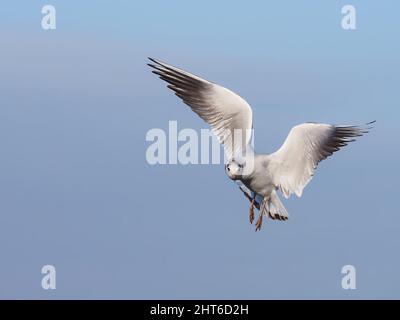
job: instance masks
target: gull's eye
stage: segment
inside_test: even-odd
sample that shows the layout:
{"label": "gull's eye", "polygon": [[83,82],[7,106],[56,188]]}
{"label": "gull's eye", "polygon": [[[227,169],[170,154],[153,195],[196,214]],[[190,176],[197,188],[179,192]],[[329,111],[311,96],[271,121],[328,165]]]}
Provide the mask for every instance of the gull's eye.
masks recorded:
{"label": "gull's eye", "polygon": [[228,171],[230,171],[229,165],[227,168]]}

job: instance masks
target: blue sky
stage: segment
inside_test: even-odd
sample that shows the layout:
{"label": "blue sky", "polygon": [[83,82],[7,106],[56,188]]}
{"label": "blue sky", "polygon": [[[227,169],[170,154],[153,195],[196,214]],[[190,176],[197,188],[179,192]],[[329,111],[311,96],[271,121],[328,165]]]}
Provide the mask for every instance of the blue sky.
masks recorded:
{"label": "blue sky", "polygon": [[[365,298],[400,298],[400,257],[400,221],[396,182],[399,178],[399,93],[400,55],[398,1],[254,1],[250,3],[227,1],[212,2],[160,1],[147,2],[117,1],[8,1],[3,3],[0,18],[2,46],[0,64],[0,249],[2,256],[0,271],[0,297],[49,299],[74,298],[150,299],[197,298],[241,299],[310,298],[354,299]],[[151,73],[146,65],[148,56],[162,59],[236,91],[252,105],[254,114],[255,146],[259,152],[272,152],[280,146],[292,126],[307,121],[335,123],[361,123],[378,120],[372,132],[322,163],[302,197],[283,201],[291,217],[287,223],[270,222],[257,234],[248,222],[248,202],[226,176],[222,165],[150,166],[145,160],[147,130],[154,128],[167,129],[169,120],[177,120],[179,129],[192,128],[199,130],[207,127]],[[341,6],[353,4],[357,11],[357,31],[344,31],[341,27]],[[52,3],[57,9],[57,30],[41,30],[41,7]],[[57,272],[57,290],[41,289],[41,267],[47,264],[55,265]],[[347,264],[355,265],[357,272],[357,290],[341,289],[341,267]]]}

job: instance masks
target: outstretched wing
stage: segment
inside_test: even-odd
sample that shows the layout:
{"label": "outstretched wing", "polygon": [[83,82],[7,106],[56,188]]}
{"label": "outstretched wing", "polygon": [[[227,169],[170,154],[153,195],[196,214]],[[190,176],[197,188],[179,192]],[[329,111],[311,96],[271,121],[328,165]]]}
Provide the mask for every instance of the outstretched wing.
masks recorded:
{"label": "outstretched wing", "polygon": [[293,193],[300,197],[304,188],[312,178],[315,170],[319,162],[325,159],[356,138],[368,132],[372,122],[363,127],[357,126],[337,126],[319,123],[306,123],[298,125],[292,128],[284,143],[279,150],[270,155],[272,168],[273,183],[279,188],[287,199]]}
{"label": "outstretched wing", "polygon": [[252,110],[248,103],[238,95],[226,88],[203,79],[185,71],[154,59],[149,58],[154,64],[147,64],[154,69],[153,73],[157,74],[163,80],[169,83],[168,88],[172,89],[178,97],[206,122],[211,126],[213,132],[217,137],[220,143],[224,145],[226,155],[230,158],[238,152],[244,150],[250,142],[251,138],[252,120]]}

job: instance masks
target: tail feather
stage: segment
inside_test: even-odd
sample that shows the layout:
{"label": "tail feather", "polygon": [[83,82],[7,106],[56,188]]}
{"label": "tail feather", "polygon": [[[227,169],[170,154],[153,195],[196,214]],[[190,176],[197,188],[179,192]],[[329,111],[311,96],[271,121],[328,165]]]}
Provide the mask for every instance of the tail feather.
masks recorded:
{"label": "tail feather", "polygon": [[289,216],[289,214],[280,200],[278,195],[275,190],[274,190],[271,195],[271,196],[266,205],[267,210],[269,215],[273,220],[277,219],[278,220],[284,221],[288,220]]}

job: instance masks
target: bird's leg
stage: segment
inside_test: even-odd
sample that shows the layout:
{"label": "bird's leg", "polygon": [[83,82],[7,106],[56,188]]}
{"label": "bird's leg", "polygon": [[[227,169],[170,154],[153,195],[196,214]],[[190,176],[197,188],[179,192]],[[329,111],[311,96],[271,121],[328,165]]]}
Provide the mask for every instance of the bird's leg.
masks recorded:
{"label": "bird's leg", "polygon": [[[240,186],[239,188],[243,193],[247,199],[251,202],[253,201],[253,197],[252,196],[248,194],[249,193],[242,188]],[[260,203],[258,203],[254,198],[254,203],[253,203],[255,207],[259,210],[260,208]]]}
{"label": "bird's leg", "polygon": [[263,219],[263,215],[266,208],[266,201],[264,198],[263,203],[261,209],[260,208],[259,216],[256,223],[256,230],[254,231],[258,231],[261,230]]}
{"label": "bird's leg", "polygon": [[252,199],[251,200],[250,208],[249,213],[249,219],[251,224],[253,223],[254,219],[254,205],[256,197],[256,196],[255,192],[254,195]]}
{"label": "bird's leg", "polygon": [[250,202],[252,201],[252,198],[246,190],[241,187],[239,187],[239,188]]}
{"label": "bird's leg", "polygon": [[263,215],[261,211],[260,212],[258,218],[256,222],[256,227],[255,231],[257,231],[261,230],[263,219]]}

